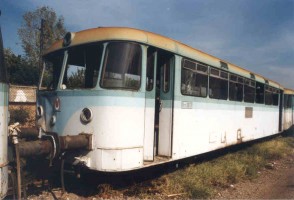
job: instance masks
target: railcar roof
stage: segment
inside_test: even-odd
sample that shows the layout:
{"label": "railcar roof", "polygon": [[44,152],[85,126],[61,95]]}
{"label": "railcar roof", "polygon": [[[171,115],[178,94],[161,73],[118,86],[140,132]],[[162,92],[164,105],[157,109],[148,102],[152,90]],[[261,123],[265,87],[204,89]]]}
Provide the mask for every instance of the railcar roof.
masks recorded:
{"label": "railcar roof", "polygon": [[294,90],[286,88],[284,90],[284,94],[289,94],[294,95]]}
{"label": "railcar roof", "polygon": [[[227,63],[230,72],[238,74],[250,78],[253,73],[256,80],[264,83],[267,79],[270,85],[279,88],[283,88],[279,83],[270,80],[260,75],[254,73],[238,66],[201,51],[201,50],[196,49],[182,43],[166,37],[153,33],[141,30],[131,28],[119,27],[100,27],[98,28],[94,28],[74,33],[74,36],[69,46],[73,46],[90,43],[102,41],[110,41],[114,40],[125,41],[133,41],[145,44],[169,51],[185,57],[191,58],[215,67],[221,68],[220,61]],[[63,48],[63,39],[55,43],[46,51],[44,55],[59,50]]]}

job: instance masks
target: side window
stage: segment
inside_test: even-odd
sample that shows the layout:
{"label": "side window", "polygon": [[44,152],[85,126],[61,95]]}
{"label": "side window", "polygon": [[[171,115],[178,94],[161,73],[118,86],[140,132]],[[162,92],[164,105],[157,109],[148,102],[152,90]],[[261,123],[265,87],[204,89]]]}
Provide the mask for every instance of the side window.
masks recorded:
{"label": "side window", "polygon": [[286,95],[288,96],[287,107],[288,108],[292,108],[292,95]]}
{"label": "side window", "polygon": [[286,94],[284,96],[284,108],[292,108],[292,95]]}
{"label": "side window", "polygon": [[155,57],[155,49],[153,49],[150,47],[149,46],[147,53],[147,68],[146,77],[147,75],[146,80],[146,90],[149,91],[153,90],[154,82],[154,73]]}
{"label": "side window", "polygon": [[220,99],[227,100],[228,98],[228,73],[214,68],[210,68],[209,85],[209,97],[215,99]]}
{"label": "side window", "polygon": [[244,102],[253,103],[254,103],[255,99],[255,81],[249,79],[245,79],[244,82]]}
{"label": "side window", "polygon": [[289,95],[285,94],[284,97],[284,108],[287,108],[288,99]]}
{"label": "side window", "polygon": [[267,85],[265,85],[265,104],[268,105],[273,105],[273,88]]}
{"label": "side window", "polygon": [[244,80],[243,78],[236,75],[230,74],[229,89],[229,99],[232,101],[240,101],[240,103],[243,99],[243,88]]}
{"label": "side window", "polygon": [[202,64],[201,64],[187,60],[188,59],[183,59],[182,63],[181,80],[181,91],[183,95],[188,95],[201,97],[205,97],[207,96],[208,74],[208,67]]}
{"label": "side window", "polygon": [[275,88],[273,88],[273,105],[278,106],[279,104],[279,90]]}
{"label": "side window", "polygon": [[264,84],[257,82],[256,83],[256,98],[255,102],[261,104],[265,103],[264,102]]}

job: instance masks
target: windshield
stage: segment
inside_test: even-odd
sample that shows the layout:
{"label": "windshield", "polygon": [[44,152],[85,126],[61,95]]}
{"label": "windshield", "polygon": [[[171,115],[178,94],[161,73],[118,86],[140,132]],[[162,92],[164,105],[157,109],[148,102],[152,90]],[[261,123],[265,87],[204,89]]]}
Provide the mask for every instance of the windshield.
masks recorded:
{"label": "windshield", "polygon": [[68,57],[65,71],[62,84],[61,89],[79,89],[94,88],[97,83],[99,70],[103,49],[103,44],[95,44],[93,45],[84,45],[76,47],[73,47],[68,50]]}
{"label": "windshield", "polygon": [[124,42],[113,42],[108,45],[106,49],[104,62],[101,80],[101,87],[106,88],[132,89],[139,89],[141,81],[141,69],[142,55],[141,48],[139,44]]}
{"label": "windshield", "polygon": [[43,74],[40,87],[40,90],[55,90],[57,87],[61,71],[64,54],[63,52],[56,52],[45,56],[44,60],[44,65]]}

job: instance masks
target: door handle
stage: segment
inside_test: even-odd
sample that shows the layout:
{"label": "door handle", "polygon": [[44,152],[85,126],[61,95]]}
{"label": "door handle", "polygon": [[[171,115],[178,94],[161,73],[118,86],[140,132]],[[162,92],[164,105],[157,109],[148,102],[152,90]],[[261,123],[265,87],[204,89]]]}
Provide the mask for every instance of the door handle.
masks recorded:
{"label": "door handle", "polygon": [[159,100],[159,113],[162,109],[162,100]]}

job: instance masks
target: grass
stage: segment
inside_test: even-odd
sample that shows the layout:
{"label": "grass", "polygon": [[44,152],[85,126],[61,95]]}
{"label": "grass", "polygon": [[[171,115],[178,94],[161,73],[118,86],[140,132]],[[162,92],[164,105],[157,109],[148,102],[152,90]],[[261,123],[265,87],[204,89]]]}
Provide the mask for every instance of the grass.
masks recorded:
{"label": "grass", "polygon": [[258,175],[258,171],[265,167],[268,163],[285,157],[294,153],[294,134],[283,137],[275,138],[269,141],[261,142],[235,152],[229,153],[211,160],[187,165],[181,169],[163,175],[156,179],[143,182],[133,186],[123,193],[126,196],[132,196],[138,198],[198,198],[207,198],[211,197],[216,193],[217,189],[230,187],[230,185],[245,179],[255,179]]}

